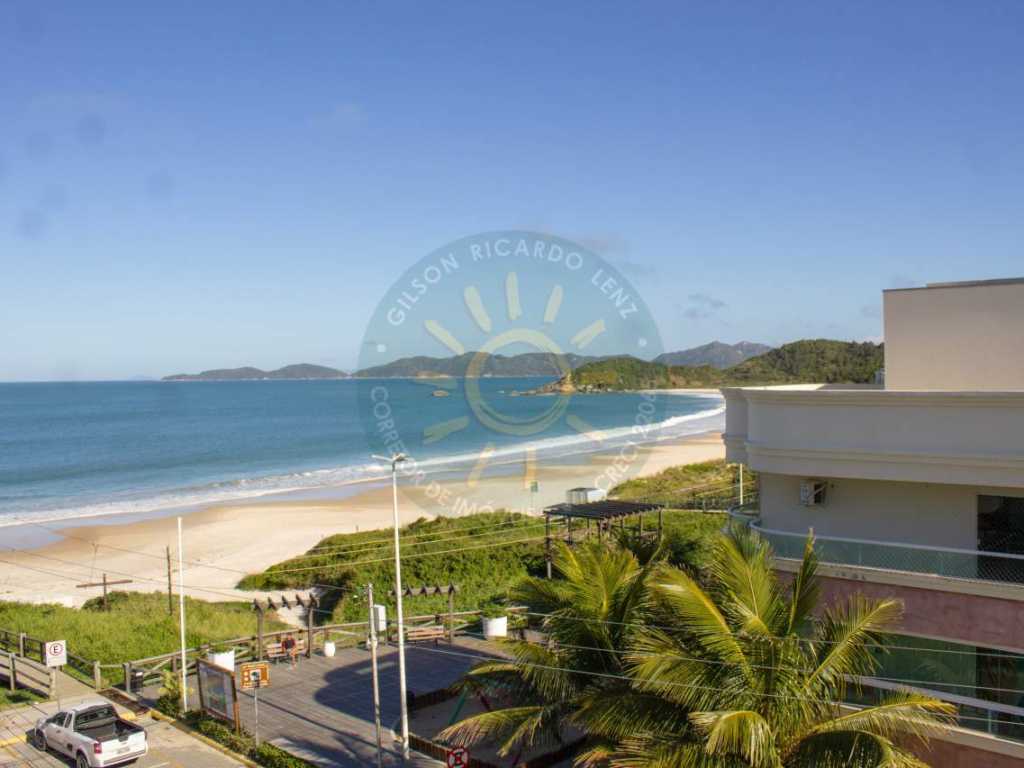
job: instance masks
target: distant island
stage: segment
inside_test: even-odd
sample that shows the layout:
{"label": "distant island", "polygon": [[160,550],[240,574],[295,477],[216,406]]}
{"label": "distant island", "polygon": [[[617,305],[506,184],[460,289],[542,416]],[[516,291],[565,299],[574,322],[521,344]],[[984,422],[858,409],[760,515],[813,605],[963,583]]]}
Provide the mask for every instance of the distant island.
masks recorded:
{"label": "distant island", "polygon": [[[569,353],[557,360],[549,353],[535,352],[507,356],[484,353],[477,363],[477,375],[484,377],[518,377],[559,376],[564,372],[563,364],[573,371],[584,366],[622,357],[588,356]],[[460,355],[447,357],[415,356],[401,358],[388,363],[355,371],[351,376],[358,378],[464,378],[478,352],[468,352]],[[351,375],[333,368],[308,364],[299,364],[268,371],[251,366],[209,370],[196,374],[180,374],[164,377],[163,381],[223,381],[303,379],[346,379]],[[658,356],[653,362],[666,365],[708,366],[717,369],[727,368],[770,350],[768,346],[744,341],[731,345],[715,341],[705,345]]]}
{"label": "distant island", "polygon": [[233,381],[256,380],[282,380],[343,379],[348,378],[348,373],[329,367],[309,364],[296,364],[287,366],[271,371],[266,371],[253,367],[246,367],[208,370],[197,374],[180,374],[164,377],[161,381]]}
{"label": "distant island", "polygon": [[861,384],[874,382],[876,375],[884,366],[884,346],[877,344],[818,339],[797,341],[723,369],[711,365],[677,366],[645,361],[632,357],[619,357],[585,364],[557,381],[522,394],[591,393],[656,389],[693,388],[801,383],[836,383]]}

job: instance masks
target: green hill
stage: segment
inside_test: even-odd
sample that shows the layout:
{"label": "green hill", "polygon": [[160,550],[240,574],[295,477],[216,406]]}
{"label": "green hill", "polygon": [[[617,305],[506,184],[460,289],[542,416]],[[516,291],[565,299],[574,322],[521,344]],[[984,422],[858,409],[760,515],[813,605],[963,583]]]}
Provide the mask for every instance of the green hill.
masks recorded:
{"label": "green hill", "polygon": [[696,366],[670,366],[629,357],[614,358],[586,364],[573,371],[571,375],[540,389],[538,393],[561,391],[593,392],[623,390],[740,386],[766,384],[809,383],[870,383],[884,364],[883,346],[868,342],[860,343],[820,339],[792,342],[728,368],[720,369],[708,365]]}
{"label": "green hill", "polygon": [[349,376],[344,372],[330,367],[308,364],[294,364],[270,371],[266,371],[253,367],[208,370],[198,374],[180,374],[164,377],[162,381],[229,381],[252,380],[294,380],[317,379],[343,379]]}

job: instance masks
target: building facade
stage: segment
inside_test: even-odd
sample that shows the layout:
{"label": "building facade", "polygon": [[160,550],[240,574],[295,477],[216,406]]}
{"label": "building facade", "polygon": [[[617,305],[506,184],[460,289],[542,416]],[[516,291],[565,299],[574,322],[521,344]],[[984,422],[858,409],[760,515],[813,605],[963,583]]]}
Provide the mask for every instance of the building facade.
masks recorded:
{"label": "building facade", "polygon": [[742,512],[753,526],[774,545],[780,570],[793,569],[809,532],[815,533],[827,600],[857,592],[876,597],[896,597],[904,601],[904,619],[869,693],[900,685],[919,688],[958,705],[961,726],[950,738],[933,741],[931,764],[945,768],[1024,765],[1024,279],[934,285],[884,292],[885,358],[884,384],[865,386],[826,385],[726,388],[726,459],[759,472],[759,507]]}

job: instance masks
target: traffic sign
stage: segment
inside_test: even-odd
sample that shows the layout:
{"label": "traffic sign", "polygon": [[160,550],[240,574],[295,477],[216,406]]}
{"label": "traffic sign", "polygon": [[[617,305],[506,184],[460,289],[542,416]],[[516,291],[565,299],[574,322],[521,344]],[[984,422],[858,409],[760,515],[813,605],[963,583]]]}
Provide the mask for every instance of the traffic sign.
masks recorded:
{"label": "traffic sign", "polygon": [[264,688],[270,685],[269,662],[251,662],[240,665],[241,687],[247,690],[255,688]]}
{"label": "traffic sign", "polygon": [[65,640],[46,642],[45,645],[45,665],[49,668],[55,668],[67,665],[67,649]]}
{"label": "traffic sign", "polygon": [[448,768],[468,768],[469,764],[469,753],[467,749],[463,747],[456,747],[448,750],[446,760]]}

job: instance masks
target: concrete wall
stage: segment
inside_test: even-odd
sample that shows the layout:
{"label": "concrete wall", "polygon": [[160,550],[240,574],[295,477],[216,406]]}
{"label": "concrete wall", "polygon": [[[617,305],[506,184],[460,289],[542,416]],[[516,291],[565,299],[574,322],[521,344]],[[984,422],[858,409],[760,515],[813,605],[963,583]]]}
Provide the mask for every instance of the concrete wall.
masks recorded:
{"label": "concrete wall", "polygon": [[1024,390],[1024,280],[888,291],[884,292],[884,318],[886,389],[972,390],[993,391]]}
{"label": "concrete wall", "polygon": [[[765,528],[802,533],[812,527],[817,535],[911,543],[918,545],[974,549],[977,545],[977,498],[979,494],[1009,495],[1007,491],[981,487],[848,479],[829,479],[826,504],[819,507],[803,507],[799,501],[799,484],[804,477],[762,473],[760,477],[761,516]],[[1012,495],[1024,495],[1023,490]]]}

